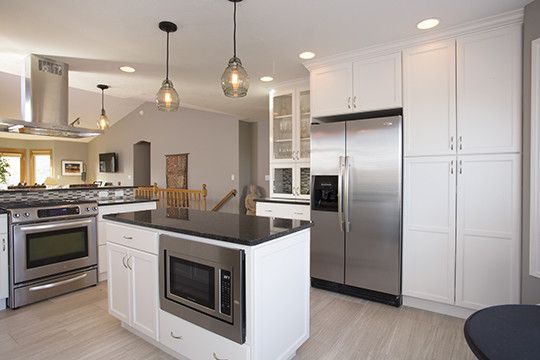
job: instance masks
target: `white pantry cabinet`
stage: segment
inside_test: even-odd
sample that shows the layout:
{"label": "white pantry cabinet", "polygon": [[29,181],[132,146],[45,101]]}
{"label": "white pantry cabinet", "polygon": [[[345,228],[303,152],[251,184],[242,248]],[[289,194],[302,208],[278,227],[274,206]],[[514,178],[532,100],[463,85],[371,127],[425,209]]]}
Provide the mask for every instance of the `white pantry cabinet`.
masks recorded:
{"label": "white pantry cabinet", "polygon": [[401,52],[392,54],[344,62],[326,66],[311,71],[310,78],[312,116],[316,117],[397,108],[402,107],[401,94]]}
{"label": "white pantry cabinet", "polygon": [[97,230],[98,238],[98,264],[99,282],[107,279],[108,260],[107,251],[105,223],[103,220],[103,215],[119,213],[123,213],[135,211],[150,210],[156,209],[157,205],[155,201],[150,201],[146,202],[109,205],[100,205],[98,208],[97,224],[98,232]]}
{"label": "white pantry cabinet", "polygon": [[414,47],[403,51],[403,103],[404,125],[404,156],[448,155],[456,153],[455,143],[456,121],[455,62],[455,40],[448,40]]}
{"label": "white pantry cabinet", "polygon": [[403,294],[410,296],[450,304],[454,303],[455,238],[456,232],[455,226],[456,188],[456,156],[442,156],[440,157],[427,157],[407,158],[404,162],[404,208],[403,219],[404,223],[403,240]]}
{"label": "white pantry cabinet", "polygon": [[457,218],[456,283],[456,304],[464,307],[476,309],[498,304],[519,303],[520,275],[520,246],[521,170],[520,172],[521,156],[517,154],[501,154],[499,155],[474,155],[458,157]]}
{"label": "white pantry cabinet", "polygon": [[[109,242],[108,246],[109,262],[109,277],[108,281],[109,301],[109,313],[123,322],[153,339],[158,340],[158,313],[159,307],[158,286],[159,282],[158,273],[158,255],[152,254]],[[148,242],[155,241],[152,237]]]}
{"label": "white pantry cabinet", "polygon": [[8,248],[9,245],[8,240],[8,231],[7,214],[0,214],[0,310],[4,309],[6,305],[5,301],[9,296],[9,271]]}
{"label": "white pantry cabinet", "polygon": [[521,25],[514,25],[510,27],[459,37],[457,41],[457,95],[458,149],[460,153],[468,154],[521,152],[521,68],[522,48],[521,35],[522,29]]}
{"label": "white pantry cabinet", "polygon": [[409,158],[405,160],[404,197],[403,272],[403,294],[417,298],[455,305],[465,308],[476,309],[498,304],[515,303],[519,301],[520,202],[520,154],[492,154],[437,157]]}

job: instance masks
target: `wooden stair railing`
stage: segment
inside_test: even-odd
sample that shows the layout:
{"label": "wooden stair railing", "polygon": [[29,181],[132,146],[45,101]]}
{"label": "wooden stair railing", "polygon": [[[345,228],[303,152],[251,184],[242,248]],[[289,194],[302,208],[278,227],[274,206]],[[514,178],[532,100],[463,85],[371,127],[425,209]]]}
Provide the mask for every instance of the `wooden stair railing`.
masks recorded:
{"label": "wooden stair railing", "polygon": [[157,198],[159,200],[158,207],[167,207],[190,208],[207,211],[207,189],[206,184],[203,184],[201,190],[187,189],[163,188],[159,188],[155,182],[154,186],[146,187],[140,187],[135,189],[135,193],[137,197],[141,197],[151,199]]}
{"label": "wooden stair railing", "polygon": [[228,193],[210,210],[215,212],[220,210],[229,200],[237,195],[237,191],[235,188]]}

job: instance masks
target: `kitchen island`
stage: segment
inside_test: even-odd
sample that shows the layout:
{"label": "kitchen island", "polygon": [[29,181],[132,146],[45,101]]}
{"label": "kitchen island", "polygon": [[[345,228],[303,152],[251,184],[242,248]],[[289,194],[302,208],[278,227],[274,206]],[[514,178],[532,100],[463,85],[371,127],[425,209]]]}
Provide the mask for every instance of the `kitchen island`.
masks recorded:
{"label": "kitchen island", "polygon": [[309,336],[310,246],[310,222],[173,208],[104,215],[109,261],[109,313],[121,320],[122,326],[179,359],[249,359],[264,360],[291,359]]}

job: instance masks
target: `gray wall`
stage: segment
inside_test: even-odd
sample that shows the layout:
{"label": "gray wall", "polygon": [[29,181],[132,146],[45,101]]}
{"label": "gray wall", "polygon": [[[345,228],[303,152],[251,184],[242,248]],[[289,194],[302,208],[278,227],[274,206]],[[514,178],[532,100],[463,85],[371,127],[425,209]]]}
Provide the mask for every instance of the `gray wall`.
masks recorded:
{"label": "gray wall", "polygon": [[28,182],[30,180],[30,154],[29,150],[33,149],[40,150],[48,149],[52,150],[53,158],[53,174],[60,185],[75,184],[83,183],[80,176],[62,176],[61,161],[64,160],[77,160],[82,161],[87,164],[88,150],[88,144],[84,143],[67,141],[33,140],[0,138],[0,148],[8,148],[27,149],[26,158],[26,170]]}
{"label": "gray wall", "polygon": [[239,195],[239,213],[245,213],[245,197],[247,194],[248,188],[252,181],[252,168],[257,165],[254,161],[255,154],[253,145],[252,128],[256,126],[256,123],[251,123],[244,121],[239,121],[239,187],[238,191]]}
{"label": "gray wall", "polygon": [[147,186],[152,185],[151,172],[151,144],[145,141],[141,141],[133,145],[133,155],[134,159],[133,170],[133,186]]}
{"label": "gray wall", "polygon": [[253,164],[252,171],[252,181],[259,186],[259,189],[262,197],[269,196],[269,181],[265,181],[265,176],[269,174],[269,120],[267,116],[266,118],[260,119],[255,123],[252,129],[252,138],[253,156],[252,160]]}
{"label": "gray wall", "polygon": [[524,31],[523,62],[523,206],[522,237],[523,241],[522,256],[522,303],[540,303],[540,279],[529,275],[529,265],[530,223],[529,219],[530,215],[530,153],[531,109],[531,42],[540,37],[540,0],[536,0],[525,7]]}
{"label": "gray wall", "polygon": [[[204,182],[208,187],[208,207],[210,208],[232,189],[238,189],[239,159],[239,119],[227,115],[184,108],[172,113],[158,111],[154,103],[147,102],[143,104],[114,125],[103,135],[90,142],[88,158],[89,179],[111,181],[116,185],[119,181],[123,185],[133,185],[133,145],[141,140],[151,142],[151,179],[161,187],[166,186],[165,167],[165,154],[189,153],[188,172],[188,187],[195,189],[200,188]],[[112,174],[98,173],[98,155],[105,152],[117,152],[119,159],[119,172]],[[225,205],[222,211],[229,212],[238,212],[238,196]],[[235,180],[230,180],[233,174]]]}

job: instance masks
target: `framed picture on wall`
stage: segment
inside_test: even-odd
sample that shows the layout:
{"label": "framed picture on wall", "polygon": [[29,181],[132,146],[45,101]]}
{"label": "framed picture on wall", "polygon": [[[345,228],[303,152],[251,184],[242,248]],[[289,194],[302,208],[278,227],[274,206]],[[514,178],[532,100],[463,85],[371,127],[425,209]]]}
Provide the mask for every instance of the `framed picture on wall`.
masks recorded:
{"label": "framed picture on wall", "polygon": [[83,161],[62,160],[62,175],[65,176],[81,176],[83,171]]}

